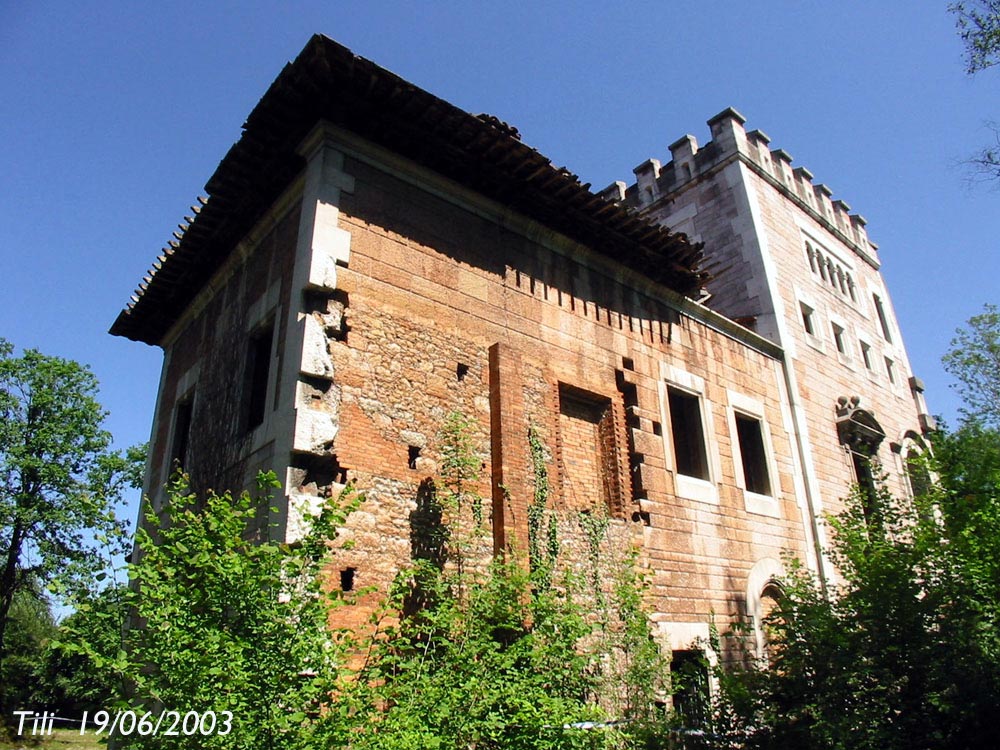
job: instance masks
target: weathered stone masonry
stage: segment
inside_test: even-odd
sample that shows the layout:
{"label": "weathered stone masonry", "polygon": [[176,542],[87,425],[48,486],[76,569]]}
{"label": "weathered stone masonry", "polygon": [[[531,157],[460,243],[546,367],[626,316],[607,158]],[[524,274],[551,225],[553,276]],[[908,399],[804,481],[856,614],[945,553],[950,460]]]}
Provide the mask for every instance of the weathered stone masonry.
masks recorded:
{"label": "weathered stone masonry", "polygon": [[[653,620],[666,646],[684,650],[708,635],[708,618],[760,617],[762,596],[788,551],[817,567],[818,510],[844,494],[854,470],[837,431],[837,396],[857,393],[853,378],[817,358],[822,349],[795,328],[804,298],[852,335],[878,315],[854,300],[855,317],[821,307],[825,292],[850,298],[844,274],[853,272],[855,295],[875,289],[893,326],[881,278],[838,243],[851,225],[838,218],[839,235],[789,199],[792,188],[748,166],[759,155],[724,143],[750,143],[736,115],[717,117],[716,145],[675,144],[673,163],[637,168],[638,185],[605,192],[606,201],[520,142],[517,132],[493,118],[466,114],[319,36],[285,70],[249,118],[246,131],[208,184],[210,196],[116,322],[113,332],[165,348],[146,490],[157,503],[174,459],[182,463],[197,487],[248,487],[258,469],[273,468],[286,484],[277,524],[293,540],[309,510],[352,479],[367,495],[343,531],[354,547],[339,551],[332,583],[386,590],[396,574],[427,546],[427,495],[440,461],[440,429],[453,411],[466,415],[482,468],[479,490],[489,530],[481,554],[526,549],[534,486],[529,430],[543,442],[563,565],[585,565],[588,541],[575,519],[581,512],[609,517],[608,550],[636,546],[650,577]],[[861,403],[899,404],[894,416],[878,412],[888,435],[903,434],[916,420],[900,386],[889,402],[882,390],[864,391]],[[735,266],[708,286],[716,311],[703,304],[705,259]],[[909,377],[899,335],[877,353],[898,363],[898,379]],[[343,613],[345,625],[359,625],[379,593]],[[706,246],[658,226],[656,221],[678,222]],[[818,251],[840,263],[813,278]],[[656,220],[640,219],[630,205]]]}

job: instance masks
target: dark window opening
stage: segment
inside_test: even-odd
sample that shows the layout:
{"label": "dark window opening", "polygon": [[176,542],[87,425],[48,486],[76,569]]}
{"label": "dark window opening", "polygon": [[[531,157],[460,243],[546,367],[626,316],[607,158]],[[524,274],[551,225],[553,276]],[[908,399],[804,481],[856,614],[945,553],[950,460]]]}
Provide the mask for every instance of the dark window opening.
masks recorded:
{"label": "dark window opening", "polygon": [[634,360],[631,358],[623,357],[622,364],[624,370],[634,371]]}
{"label": "dark window opening", "polygon": [[811,335],[815,335],[815,327],[813,317],[813,309],[804,303],[800,303],[801,314],[804,328],[807,334]]}
{"label": "dark window opening", "polygon": [[657,421],[652,421],[652,430],[655,436],[662,436],[662,427],[661,423]]}
{"label": "dark window opening", "polygon": [[870,346],[864,342],[860,342],[860,346],[862,354],[863,359],[866,369],[871,370],[873,369]]}
{"label": "dark window opening", "polygon": [[860,490],[862,502],[862,510],[866,523],[870,526],[878,521],[879,510],[878,505],[878,498],[871,458],[859,452],[851,451],[852,460],[856,481]]}
{"label": "dark window opening", "polygon": [[846,347],[844,339],[844,329],[840,326],[834,323],[832,326],[834,340],[837,351],[841,354],[846,355]]}
{"label": "dark window opening", "polygon": [[417,467],[417,460],[421,454],[421,448],[418,446],[408,446],[408,468],[415,470]]}
{"label": "dark window opening", "polygon": [[340,570],[340,578],[341,590],[348,593],[354,589],[355,581],[356,568],[351,567]]}
{"label": "dark window opening", "polygon": [[881,298],[877,295],[873,295],[873,301],[883,336],[886,341],[891,343],[892,339],[887,318]]}
{"label": "dark window opening", "polygon": [[780,633],[780,625],[782,620],[777,613],[784,595],[780,587],[774,583],[768,583],[761,594],[761,618],[758,624],[760,629],[762,651],[761,656],[765,657],[773,667],[777,654],[780,640],[775,638],[776,632]]}
{"label": "dark window opening", "polygon": [[771,495],[771,487],[761,421],[752,417],[736,414],[736,424],[745,485],[748,491],[763,495]]}
{"label": "dark window opening", "polygon": [[672,654],[670,669],[671,675],[671,687],[674,711],[685,729],[694,729],[706,726],[710,713],[709,681],[707,660],[702,652],[697,650],[674,650]]}
{"label": "dark window opening", "polygon": [[177,404],[175,412],[174,431],[171,453],[171,471],[175,467],[183,469],[187,464],[191,425],[193,410],[193,400],[189,398]]}
{"label": "dark window opening", "polygon": [[671,424],[671,434],[674,448],[675,466],[677,473],[705,480],[709,479],[708,463],[699,397],[673,388],[668,388],[668,402]]}
{"label": "dark window opening", "polygon": [[647,527],[651,525],[651,516],[649,512],[640,510],[640,511],[633,512],[632,517],[633,522],[639,523],[640,522]]}
{"label": "dark window opening", "polygon": [[905,459],[906,474],[910,485],[911,493],[913,497],[923,497],[928,495],[932,486],[932,480],[926,464],[926,458],[915,452],[907,455]]}
{"label": "dark window opening", "polygon": [[463,381],[467,375],[469,371],[469,365],[462,363],[458,363],[456,369],[456,377],[458,381]]}
{"label": "dark window opening", "polygon": [[291,486],[302,493],[324,497],[328,497],[332,495],[335,489],[334,485],[348,484],[348,475],[347,468],[341,465],[336,455],[332,454],[322,455],[294,454],[290,465],[291,473]]}
{"label": "dark window opening", "polygon": [[269,377],[271,354],[271,346],[273,335],[273,327],[269,326],[253,336],[250,341],[248,348],[246,374],[246,431],[250,431],[263,423],[266,407],[266,400]]}

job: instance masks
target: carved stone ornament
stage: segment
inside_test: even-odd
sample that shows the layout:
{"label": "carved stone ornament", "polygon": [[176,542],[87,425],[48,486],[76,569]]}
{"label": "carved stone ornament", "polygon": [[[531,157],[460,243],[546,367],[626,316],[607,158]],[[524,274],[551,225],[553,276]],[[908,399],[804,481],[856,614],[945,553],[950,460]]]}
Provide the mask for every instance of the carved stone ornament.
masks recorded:
{"label": "carved stone ornament", "polygon": [[885,433],[872,412],[860,407],[860,397],[854,396],[849,399],[841,395],[837,403],[837,428],[840,442],[853,451],[871,456],[875,455],[881,443],[885,437]]}

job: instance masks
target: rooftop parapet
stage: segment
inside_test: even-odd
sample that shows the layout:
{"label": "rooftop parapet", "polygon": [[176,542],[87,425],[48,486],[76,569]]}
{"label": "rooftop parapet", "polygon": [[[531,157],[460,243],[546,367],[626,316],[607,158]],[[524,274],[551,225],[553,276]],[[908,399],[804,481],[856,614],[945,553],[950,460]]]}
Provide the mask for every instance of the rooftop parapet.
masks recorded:
{"label": "rooftop parapet", "polygon": [[627,189],[624,200],[635,208],[644,208],[664,195],[672,194],[681,189],[690,181],[713,171],[736,155],[740,156],[817,219],[848,242],[877,267],[876,245],[870,241],[865,230],[865,219],[851,213],[851,207],[841,199],[832,200],[833,191],[823,183],[813,184],[814,174],[804,166],[792,167],[793,157],[782,148],[770,149],[771,138],[759,130],[745,131],[746,117],[730,106],[707,121],[713,140],[700,149],[696,137],[688,133],[670,145],[671,161],[663,166],[657,159],[649,159],[635,168],[636,184]]}

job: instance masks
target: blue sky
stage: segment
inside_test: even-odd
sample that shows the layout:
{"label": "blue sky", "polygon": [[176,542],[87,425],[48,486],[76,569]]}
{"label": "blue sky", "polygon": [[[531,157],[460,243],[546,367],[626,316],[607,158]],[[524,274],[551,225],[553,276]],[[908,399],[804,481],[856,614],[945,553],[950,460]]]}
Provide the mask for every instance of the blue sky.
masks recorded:
{"label": "blue sky", "polygon": [[930,409],[954,422],[958,405],[939,362],[956,328],[988,302],[1000,302],[997,217],[1000,191],[970,184],[961,161],[992,138],[983,121],[999,117],[1000,69],[970,78],[963,73],[962,48],[944,2],[734,2],[694,3],[348,2],[257,4],[250,2],[84,3],[0,0],[0,272],[4,281],[0,334],[16,344],[89,363],[98,375],[111,429],[121,446],[148,439],[161,359],[161,350],[107,335],[110,324],[240,131],[244,119],[282,67],[318,31],[471,113],[490,112],[520,129],[523,140],[599,189],[617,179],[630,180],[632,167],[651,157],[669,161],[668,145],[686,132],[708,141],[706,119],[732,105],[785,150],[869,221],[915,372],[926,380]]}

